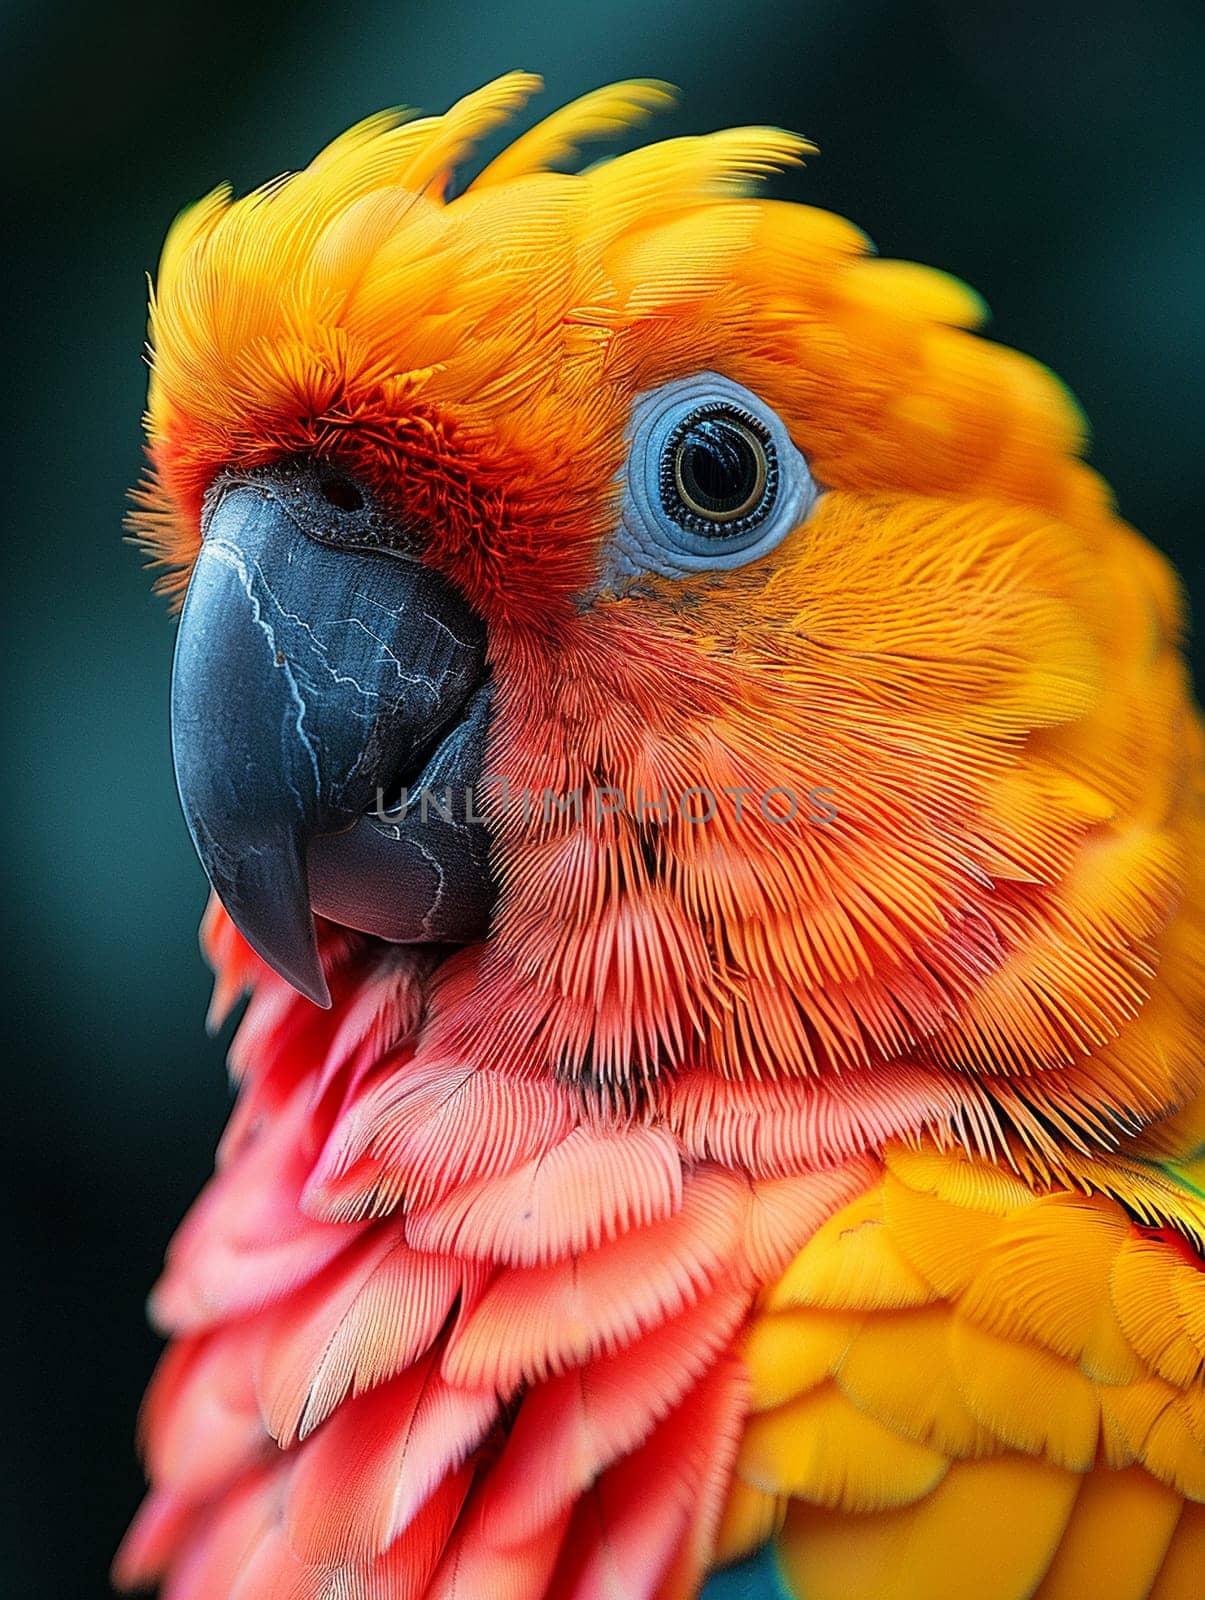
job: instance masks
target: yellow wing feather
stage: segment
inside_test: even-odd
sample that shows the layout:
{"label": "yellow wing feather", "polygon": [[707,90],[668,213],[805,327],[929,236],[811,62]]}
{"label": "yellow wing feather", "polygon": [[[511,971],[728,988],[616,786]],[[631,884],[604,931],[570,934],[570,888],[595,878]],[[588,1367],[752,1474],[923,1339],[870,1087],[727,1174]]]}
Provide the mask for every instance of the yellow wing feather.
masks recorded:
{"label": "yellow wing feather", "polygon": [[787,1590],[805,1600],[966,1600],[1200,1600],[1205,1474],[1205,1273],[1189,1239],[1201,1228],[1200,1197],[1169,1169],[1099,1157],[1071,1178],[1077,1187],[1032,1189],[1012,1173],[960,1153],[892,1148],[881,1181],[820,1228],[764,1299],[744,1342],[754,1404],[738,1460],[737,1485],[721,1531],[720,1556],[734,1560],[773,1536]]}

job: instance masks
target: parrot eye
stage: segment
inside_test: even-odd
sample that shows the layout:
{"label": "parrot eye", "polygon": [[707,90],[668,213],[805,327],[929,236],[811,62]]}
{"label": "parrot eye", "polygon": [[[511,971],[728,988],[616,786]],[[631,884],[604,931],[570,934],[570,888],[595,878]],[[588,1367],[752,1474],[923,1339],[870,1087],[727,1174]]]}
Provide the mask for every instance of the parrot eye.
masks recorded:
{"label": "parrot eye", "polygon": [[604,587],[644,573],[678,576],[742,566],[769,552],[810,514],[821,492],[779,417],[752,392],[716,373],[703,373],[642,395],[636,403],[629,431],[630,448],[621,520],[605,562]]}
{"label": "parrot eye", "polygon": [[699,533],[726,536],[758,524],[772,507],[777,488],[777,458],[769,433],[752,414],[719,404],[697,407],[678,425],[668,442],[661,461],[661,490],[663,507],[676,522]]}

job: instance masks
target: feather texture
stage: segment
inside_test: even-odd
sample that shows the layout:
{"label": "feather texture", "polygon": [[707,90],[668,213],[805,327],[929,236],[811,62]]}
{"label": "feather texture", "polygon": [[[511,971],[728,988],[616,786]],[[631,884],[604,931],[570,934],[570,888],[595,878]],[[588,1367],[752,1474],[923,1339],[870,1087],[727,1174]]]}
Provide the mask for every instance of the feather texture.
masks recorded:
{"label": "feather texture", "polygon": [[[805,1246],[749,1328],[745,1352],[755,1400],[737,1466],[741,1497],[730,1537],[735,1556],[747,1549],[739,1523],[751,1518],[771,1533],[788,1501],[778,1545],[789,1588],[810,1600],[988,1593],[1010,1600],[1100,1593],[1133,1600],[1158,1592],[1166,1570],[1170,1595],[1192,1595],[1175,1577],[1174,1531],[1205,1499],[1202,1352],[1185,1354],[1182,1309],[1173,1295],[1153,1300],[1146,1285],[1185,1272],[1184,1298],[1205,1305],[1205,1265],[1171,1238],[1151,1238],[1115,1199],[1068,1191],[1035,1192],[993,1166],[961,1156],[896,1149],[878,1186],[830,1218]],[[1153,1370],[1159,1360],[1177,1375],[1175,1385]]]}
{"label": "feather texture", "polygon": [[[648,79],[609,87],[549,116],[463,185],[460,168],[539,83],[512,73],[434,118],[370,117],[295,174],[239,199],[220,189],[181,216],[166,242],[151,305],[150,469],[133,520],[171,595],[182,596],[198,548],[202,500],[217,474],[300,454],[335,460],[426,537],[423,554],[485,622],[492,682],[489,764],[509,785],[486,804],[499,895],[487,939],[459,952],[385,946],[321,921],[316,934],[333,1006],[322,1014],[267,970],[216,906],[205,919],[215,1023],[251,994],[230,1060],[240,1095],[211,1184],[176,1238],[152,1307],[175,1341],[149,1391],[141,1433],[152,1489],[114,1569],[123,1585],[160,1582],[168,1600],[692,1600],[716,1564],[740,1561],[797,1600],[1196,1600],[1205,1559],[1205,1094],[1205,745],[1178,646],[1183,610],[1171,571],[1124,523],[1084,462],[1079,407],[1045,368],[976,336],[983,305],[946,275],[876,258],[843,219],[758,195],[757,184],[810,152],[806,139],[758,127],[665,141],[574,172],[579,147],[659,110],[668,92]],[[777,414],[825,492],[771,555],[722,574],[604,582],[638,396],[708,370],[745,386]],[[667,796],[700,786],[731,799],[704,827],[670,803],[598,808],[598,795]],[[822,789],[835,799],[829,825],[784,824],[755,797]]]}

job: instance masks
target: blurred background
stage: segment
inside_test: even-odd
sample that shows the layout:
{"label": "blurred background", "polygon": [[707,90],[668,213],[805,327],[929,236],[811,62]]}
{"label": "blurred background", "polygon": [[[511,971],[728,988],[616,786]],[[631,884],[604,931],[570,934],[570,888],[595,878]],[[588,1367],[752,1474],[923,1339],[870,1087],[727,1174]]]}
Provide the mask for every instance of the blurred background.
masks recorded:
{"label": "blurred background", "polygon": [[1205,387],[1205,11],[1188,1],[1018,0],[1008,8],[895,0],[604,0],[569,7],[539,0],[346,0],[337,7],[282,0],[95,3],[87,8],[9,0],[0,10],[8,310],[2,602],[12,685],[5,695],[5,1016],[11,1032],[0,1119],[0,1177],[7,1257],[0,1465],[0,1593],[8,1599],[105,1595],[107,1563],[141,1491],[132,1438],[138,1399],[158,1350],[141,1309],[170,1231],[205,1178],[228,1106],[223,1039],[207,1040],[202,1025],[208,985],[194,938],[205,890],[173,794],[166,715],[172,627],[120,533],[125,491],[139,473],[145,281],[173,212],[224,178],[241,190],[307,160],[321,144],[369,111],[402,102],[433,110],[510,66],[544,72],[551,104],[620,75],[661,76],[682,86],[682,108],[659,132],[697,131],[741,121],[783,124],[815,138],[823,153],[781,191],[850,214],[887,254],[938,264],[973,283],[993,307],[993,334],[1054,366],[1078,394],[1095,426],[1094,460],[1115,485],[1123,512],[1177,561],[1200,607],[1205,595],[1200,528]]}

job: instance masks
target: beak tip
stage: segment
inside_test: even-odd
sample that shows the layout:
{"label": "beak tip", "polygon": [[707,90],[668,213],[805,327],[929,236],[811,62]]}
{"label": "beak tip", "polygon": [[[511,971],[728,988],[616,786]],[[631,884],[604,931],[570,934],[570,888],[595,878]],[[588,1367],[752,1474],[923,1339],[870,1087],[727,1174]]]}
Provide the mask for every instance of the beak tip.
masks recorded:
{"label": "beak tip", "polygon": [[[331,1008],[331,995],[318,949],[304,876],[289,885],[286,879],[268,877],[262,887],[279,890],[279,894],[264,893],[249,902],[246,897],[221,892],[229,886],[219,881],[211,881],[237,929],[266,966],[299,994],[324,1010]],[[290,867],[296,864],[288,858],[284,858]]]}
{"label": "beak tip", "polygon": [[323,975],[318,983],[313,983],[303,987],[295,983],[294,985],[303,996],[322,1009],[329,1010],[332,1005],[332,1001],[328,985]]}
{"label": "beak tip", "polygon": [[285,955],[279,947],[274,948],[262,942],[249,940],[264,962],[299,994],[322,1009],[330,1009],[332,1003],[328,983],[311,933],[309,938],[301,948],[295,948]]}

